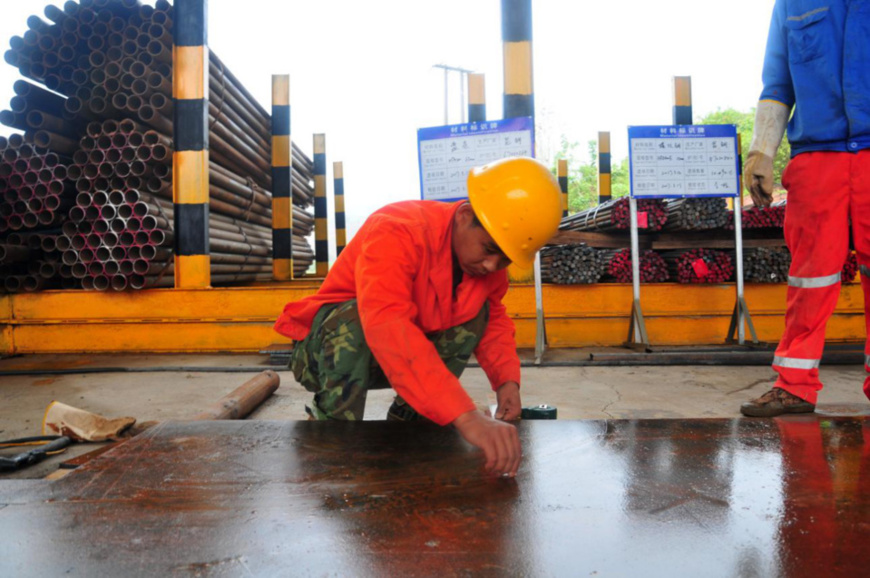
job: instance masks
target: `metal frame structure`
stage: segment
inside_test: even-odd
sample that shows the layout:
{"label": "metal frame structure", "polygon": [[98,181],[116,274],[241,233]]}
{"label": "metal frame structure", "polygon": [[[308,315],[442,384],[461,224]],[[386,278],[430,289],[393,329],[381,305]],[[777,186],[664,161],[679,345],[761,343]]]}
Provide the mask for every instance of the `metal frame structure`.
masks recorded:
{"label": "metal frame structure", "polygon": [[[287,283],[215,289],[155,289],[133,293],[58,291],[0,295],[0,350],[2,354],[141,352],[255,352],[282,339],[272,329],[276,314],[288,302],[316,293],[321,281],[302,279]],[[625,327],[630,315],[631,286],[619,284],[604,284],[579,287],[547,284],[541,288],[541,298],[548,303],[549,321],[546,334],[548,347],[619,346],[625,340]],[[651,285],[644,288],[644,312],[649,336],[658,345],[694,345],[720,342],[734,308],[734,290],[730,286],[670,285]],[[752,284],[746,287],[746,298],[756,311],[753,320],[759,338],[766,342],[777,342],[781,336],[787,289],[784,284]],[[844,284],[838,307],[827,326],[827,338],[832,341],[863,341],[865,331],[861,284]],[[516,327],[517,345],[522,348],[534,348],[537,329],[537,298],[533,284],[512,284],[503,302]],[[42,361],[38,368],[49,369]]]}

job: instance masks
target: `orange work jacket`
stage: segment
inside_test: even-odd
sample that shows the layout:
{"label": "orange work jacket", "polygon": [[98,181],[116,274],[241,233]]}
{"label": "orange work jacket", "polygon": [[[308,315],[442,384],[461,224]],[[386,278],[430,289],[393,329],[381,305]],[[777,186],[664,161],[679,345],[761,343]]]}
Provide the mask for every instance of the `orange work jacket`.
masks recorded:
{"label": "orange work jacket", "polygon": [[308,336],[314,317],[322,305],[356,299],[366,341],[393,388],[420,414],[441,425],[448,424],[461,414],[476,409],[474,404],[457,379],[446,367],[426,335],[467,322],[477,316],[486,301],[491,305],[488,327],[474,353],[494,389],[509,381],[520,382],[520,364],[514,339],[515,329],[501,301],[508,289],[507,272],[501,271],[478,277],[464,276],[453,297],[452,227],[454,215],[460,203],[445,203],[433,201],[406,201],[388,205],[370,216],[340,255],[316,294],[286,305],[275,325],[276,332],[298,341]]}

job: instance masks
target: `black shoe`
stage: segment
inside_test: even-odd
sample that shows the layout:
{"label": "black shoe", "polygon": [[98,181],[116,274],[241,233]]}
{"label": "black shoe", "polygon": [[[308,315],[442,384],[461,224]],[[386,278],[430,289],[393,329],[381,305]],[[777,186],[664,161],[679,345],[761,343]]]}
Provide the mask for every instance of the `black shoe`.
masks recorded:
{"label": "black shoe", "polygon": [[742,404],[740,410],[743,415],[750,417],[773,417],[785,414],[797,414],[814,412],[816,406],[780,388],[774,388],[756,399]]}
{"label": "black shoe", "polygon": [[429,421],[418,413],[400,396],[397,394],[391,406],[388,411],[386,420],[390,421]]}

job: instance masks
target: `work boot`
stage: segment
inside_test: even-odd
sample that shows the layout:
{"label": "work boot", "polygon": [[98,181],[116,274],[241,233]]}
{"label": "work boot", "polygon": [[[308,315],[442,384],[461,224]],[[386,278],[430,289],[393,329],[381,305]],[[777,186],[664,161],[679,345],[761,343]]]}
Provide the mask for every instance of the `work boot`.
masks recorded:
{"label": "work boot", "polygon": [[751,417],[773,417],[785,414],[811,413],[816,409],[814,405],[780,388],[773,388],[758,398],[742,404],[740,410],[743,415]]}
{"label": "work boot", "polygon": [[396,395],[392,404],[388,411],[386,420],[391,421],[423,421],[428,422],[431,421],[417,413],[401,396]]}

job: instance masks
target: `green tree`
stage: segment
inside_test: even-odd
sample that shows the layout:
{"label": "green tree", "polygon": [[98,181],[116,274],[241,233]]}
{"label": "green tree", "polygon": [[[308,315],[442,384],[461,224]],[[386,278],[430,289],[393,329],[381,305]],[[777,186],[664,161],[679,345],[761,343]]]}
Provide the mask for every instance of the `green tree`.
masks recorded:
{"label": "green tree", "polygon": [[562,134],[560,150],[555,154],[552,170],[557,174],[558,160],[565,159],[568,163],[568,180],[569,184],[568,197],[569,212],[573,213],[588,207],[597,204],[598,188],[597,146],[595,140],[587,141],[587,155],[581,160],[580,143],[570,141]]}
{"label": "green tree", "polygon": [[613,198],[628,196],[629,192],[629,169],[628,158],[624,158],[617,163],[611,162],[611,192]]}

